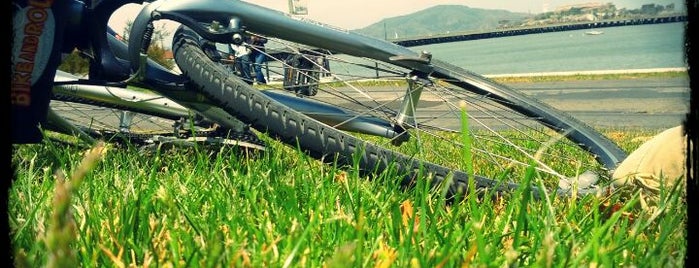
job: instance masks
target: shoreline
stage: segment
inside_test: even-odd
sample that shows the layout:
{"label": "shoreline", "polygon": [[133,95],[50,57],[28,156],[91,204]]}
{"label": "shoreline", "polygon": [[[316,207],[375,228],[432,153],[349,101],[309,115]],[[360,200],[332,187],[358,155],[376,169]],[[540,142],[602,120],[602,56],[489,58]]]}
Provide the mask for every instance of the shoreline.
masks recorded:
{"label": "shoreline", "polygon": [[500,78],[523,77],[532,77],[555,76],[578,76],[580,75],[585,76],[606,75],[639,74],[666,73],[688,72],[688,68],[682,67],[675,68],[658,68],[636,69],[608,70],[580,71],[545,72],[529,73],[521,73],[499,74],[486,74],[482,76],[490,78]]}
{"label": "shoreline", "polygon": [[485,77],[501,83],[527,83],[550,82],[585,81],[586,80],[625,80],[648,79],[671,79],[680,78],[689,79],[688,68],[650,68],[648,69],[605,70],[585,71],[546,72],[532,73],[496,74],[482,75]]}
{"label": "shoreline", "polygon": [[[686,77],[688,80],[688,68],[681,67],[675,68],[657,68],[635,69],[604,70],[582,71],[543,72],[529,73],[491,74],[478,74],[496,82],[507,84],[510,83],[527,83],[550,82],[562,82],[592,80],[626,80],[645,79],[652,78],[669,79]],[[392,83],[396,80],[377,79],[355,80],[359,83],[366,82],[365,86],[380,86],[384,83]],[[282,78],[280,77],[269,77],[269,84],[282,84]],[[320,80],[321,83],[327,83],[336,82],[329,77],[325,77]]]}

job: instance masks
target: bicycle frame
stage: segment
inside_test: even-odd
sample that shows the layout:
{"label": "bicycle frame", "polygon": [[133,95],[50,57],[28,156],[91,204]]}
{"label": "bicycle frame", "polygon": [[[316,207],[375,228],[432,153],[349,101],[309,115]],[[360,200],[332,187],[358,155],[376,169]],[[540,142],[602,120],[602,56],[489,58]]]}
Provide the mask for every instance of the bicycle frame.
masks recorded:
{"label": "bicycle frame", "polygon": [[159,95],[146,92],[142,92],[120,87],[106,86],[83,84],[79,84],[80,78],[64,72],[58,71],[56,75],[53,93],[59,96],[69,98],[80,98],[91,101],[106,103],[128,110],[139,111],[146,113],[152,113],[165,118],[172,119],[177,119],[190,116],[188,109],[178,103]]}

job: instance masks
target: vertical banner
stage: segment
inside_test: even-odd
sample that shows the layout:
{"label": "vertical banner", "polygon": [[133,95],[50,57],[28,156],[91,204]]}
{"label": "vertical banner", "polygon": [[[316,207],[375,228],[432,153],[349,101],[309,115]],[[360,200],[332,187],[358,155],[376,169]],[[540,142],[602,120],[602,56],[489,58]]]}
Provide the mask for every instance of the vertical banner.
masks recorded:
{"label": "vertical banner", "polygon": [[63,39],[63,29],[67,20],[66,11],[72,1],[62,0],[12,0],[11,67],[10,91],[11,107],[11,123],[12,143],[39,143],[43,138],[40,128],[41,124],[46,122],[54,76],[61,59]]}
{"label": "vertical banner", "polygon": [[308,15],[308,1],[310,0],[289,0],[289,13],[295,15]]}

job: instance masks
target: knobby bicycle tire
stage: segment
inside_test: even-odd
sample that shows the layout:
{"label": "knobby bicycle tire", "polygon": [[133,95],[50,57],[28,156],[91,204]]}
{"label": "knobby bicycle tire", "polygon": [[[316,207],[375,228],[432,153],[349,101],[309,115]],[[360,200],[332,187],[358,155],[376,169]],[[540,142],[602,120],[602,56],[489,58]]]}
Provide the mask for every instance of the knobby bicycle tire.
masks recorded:
{"label": "knobby bicycle tire", "polygon": [[[261,131],[266,132],[292,146],[298,146],[314,157],[327,161],[335,161],[343,165],[357,164],[363,173],[370,174],[392,168],[406,175],[401,179],[404,185],[413,185],[416,178],[430,177],[434,186],[447,182],[450,195],[466,191],[469,176],[462,165],[448,165],[453,158],[445,157],[444,161],[436,163],[412,153],[399,152],[387,143],[402,143],[401,134],[389,138],[390,142],[379,143],[365,140],[364,136],[340,130],[346,122],[321,122],[314,108],[303,109],[280,100],[292,98],[276,92],[271,84],[264,90],[255,89],[238,78],[231,76],[205,56],[194,40],[178,31],[175,35],[173,47],[176,62],[185,75],[193,82],[190,86],[217,101],[221,108]],[[448,89],[435,94],[436,98],[445,98],[439,95],[472,94],[467,98],[484,100],[498,106],[488,107],[483,110],[497,110],[496,115],[485,115],[492,120],[502,121],[503,114],[513,117],[512,121],[529,119],[536,127],[522,124],[523,129],[531,128],[532,132],[548,135],[538,141],[527,132],[524,138],[502,137],[487,124],[479,121],[493,137],[478,134],[478,129],[470,133],[478,142],[491,143],[490,139],[505,140],[492,143],[496,146],[511,145],[531,159],[539,157],[537,151],[543,148],[525,149],[520,145],[514,145],[512,141],[518,139],[525,144],[535,140],[538,147],[547,147],[547,142],[557,143],[557,139],[564,140],[569,147],[580,150],[582,157],[588,156],[601,163],[601,169],[612,170],[625,155],[623,151],[601,134],[583,123],[549,106],[509,88],[457,67],[436,60],[431,63],[435,70],[427,77],[411,77],[412,81],[426,80],[429,85],[445,83],[456,86],[456,90]],[[547,166],[545,162],[533,163],[528,160],[514,160],[507,157],[489,156],[493,163],[501,163],[503,172],[485,175],[475,171],[475,188],[508,191],[520,186],[512,181],[510,162],[519,162],[522,166],[533,165]],[[433,115],[419,122],[416,116],[403,122],[395,131],[402,132],[416,140],[421,140],[419,130],[430,127],[444,133],[457,132],[437,124],[428,127],[430,121],[439,121],[441,116]],[[395,118],[397,108],[380,104],[368,109],[372,115],[382,114]],[[352,105],[342,105],[333,98],[343,94],[338,94],[324,100],[331,103],[323,108],[338,106],[350,110]],[[349,117],[357,118],[365,113],[363,103],[356,102],[360,107]],[[537,128],[542,126],[563,133],[560,137]],[[459,108],[451,103],[449,114],[459,114]],[[450,137],[459,139],[460,135],[438,137],[448,143]],[[390,62],[378,61],[375,70],[383,69],[378,64],[390,65]],[[413,74],[409,71],[396,69],[396,73]],[[563,177],[554,170],[547,167],[551,174]],[[469,118],[480,120],[479,115],[469,114]],[[317,97],[321,99],[325,91],[320,90]],[[478,106],[477,102],[468,102],[472,106]],[[477,154],[488,152],[476,150]],[[432,84],[431,79],[440,79]],[[328,53],[322,56],[336,56]],[[417,147],[424,147],[420,141]],[[307,99],[311,96],[298,96]],[[279,91],[284,92],[282,85]],[[355,99],[348,98],[350,103]],[[559,193],[570,193],[566,190]]]}

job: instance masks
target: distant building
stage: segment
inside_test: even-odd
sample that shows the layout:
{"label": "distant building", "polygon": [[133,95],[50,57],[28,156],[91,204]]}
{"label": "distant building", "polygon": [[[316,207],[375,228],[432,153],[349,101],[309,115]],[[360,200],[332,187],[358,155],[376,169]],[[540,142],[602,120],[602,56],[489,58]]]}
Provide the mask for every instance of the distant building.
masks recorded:
{"label": "distant building", "polygon": [[598,2],[590,2],[588,3],[576,4],[560,6],[556,8],[554,12],[565,12],[569,11],[573,9],[588,10],[603,8],[607,6],[609,4],[605,4]]}

